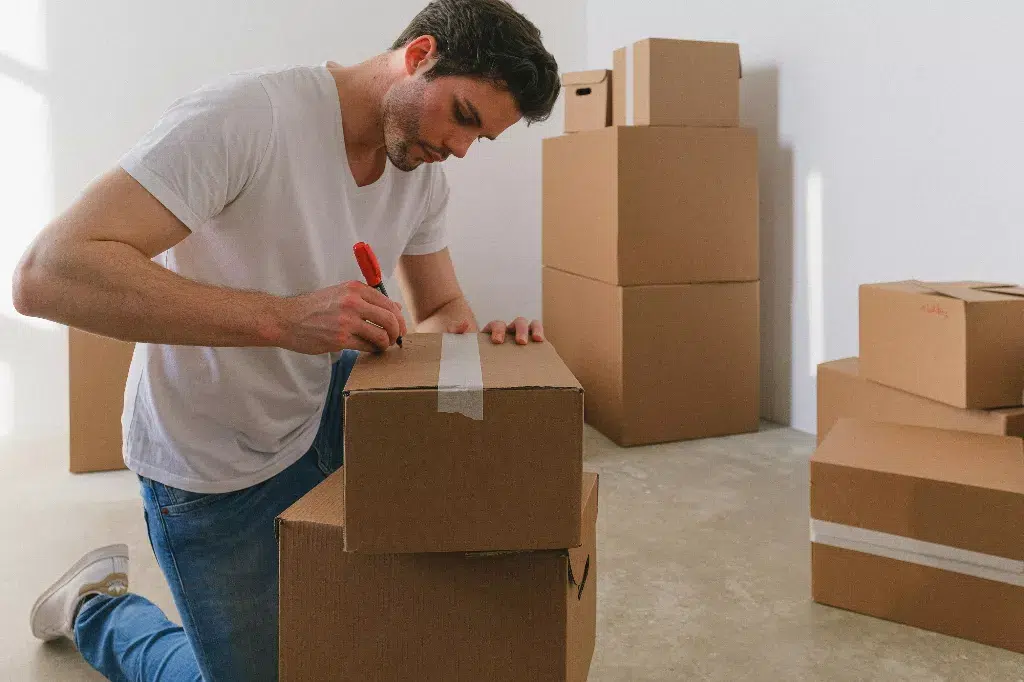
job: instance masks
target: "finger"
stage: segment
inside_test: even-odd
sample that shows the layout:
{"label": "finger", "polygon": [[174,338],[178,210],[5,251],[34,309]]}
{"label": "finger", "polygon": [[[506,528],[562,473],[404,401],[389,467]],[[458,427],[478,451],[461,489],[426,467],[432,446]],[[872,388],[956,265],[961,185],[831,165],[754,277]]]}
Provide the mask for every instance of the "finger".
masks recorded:
{"label": "finger", "polygon": [[528,344],[529,322],[526,318],[519,316],[510,325],[510,331],[514,330],[516,343],[520,345]]}
{"label": "finger", "polygon": [[343,348],[368,353],[376,353],[379,349],[372,344],[358,336],[354,335],[350,335],[347,341],[343,343]]}
{"label": "finger", "polygon": [[507,325],[504,321],[494,320],[486,325],[485,330],[490,333],[492,342],[496,344],[500,344],[504,343],[505,339]]}
{"label": "finger", "polygon": [[533,320],[530,325],[530,331],[532,340],[536,342],[544,342],[544,331],[542,323],[538,320]]}
{"label": "finger", "polygon": [[458,323],[455,323],[449,326],[449,333],[458,334],[465,334],[469,329],[470,325],[468,321],[463,321]]}
{"label": "finger", "polygon": [[402,325],[390,307],[385,308],[376,306],[357,296],[346,302],[351,310],[360,320],[368,321],[382,328],[393,345],[401,333]]}
{"label": "finger", "polygon": [[373,345],[372,351],[382,351],[387,349],[393,342],[384,330],[364,320],[353,335]]}

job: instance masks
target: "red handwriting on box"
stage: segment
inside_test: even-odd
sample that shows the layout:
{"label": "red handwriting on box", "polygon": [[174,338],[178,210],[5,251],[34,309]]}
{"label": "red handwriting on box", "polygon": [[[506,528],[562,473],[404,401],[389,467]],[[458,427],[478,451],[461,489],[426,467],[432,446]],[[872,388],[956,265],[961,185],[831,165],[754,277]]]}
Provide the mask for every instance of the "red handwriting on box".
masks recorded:
{"label": "red handwriting on box", "polygon": [[939,316],[945,319],[949,318],[948,312],[938,304],[931,303],[929,304],[925,304],[921,306],[921,311],[933,315]]}

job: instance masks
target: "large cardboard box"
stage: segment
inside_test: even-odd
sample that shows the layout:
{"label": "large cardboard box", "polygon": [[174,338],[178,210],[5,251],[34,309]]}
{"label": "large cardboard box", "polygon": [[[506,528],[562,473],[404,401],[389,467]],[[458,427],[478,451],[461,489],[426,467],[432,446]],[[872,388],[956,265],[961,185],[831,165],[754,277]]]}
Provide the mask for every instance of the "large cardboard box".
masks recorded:
{"label": "large cardboard box", "polygon": [[739,46],[733,43],[710,42],[649,38],[617,50],[613,54],[613,105],[615,125],[642,126],[675,126],[734,127],[739,125],[739,88],[741,73]]}
{"label": "large cardboard box", "polygon": [[1017,438],[841,419],[811,459],[812,595],[817,602],[1024,653],[1024,533],[1020,532],[1024,511],[1024,441]]}
{"label": "large cardboard box", "polygon": [[565,90],[564,102],[565,110],[565,124],[564,128],[566,133],[603,128],[611,125],[611,71],[602,69],[588,71],[564,73],[560,79]]}
{"label": "large cardboard box", "polygon": [[866,378],[955,406],[967,408],[994,408],[1024,405],[1024,287],[973,282],[906,282],[861,285],[860,291],[860,368]]}
{"label": "large cardboard box", "polygon": [[545,139],[543,145],[543,264],[617,285],[659,284],[755,280],[759,279],[757,147],[756,132],[750,129],[649,127],[645,128],[615,127]]}
{"label": "large cardboard box", "polygon": [[817,432],[819,445],[839,418],[851,418],[998,435],[1024,436],[1024,407],[989,410],[972,410],[955,407],[868,380],[860,372],[858,358],[847,358],[818,365],[817,374]]}
{"label": "large cardboard box", "polygon": [[511,338],[502,345],[492,344],[489,335],[409,334],[403,346],[380,354],[361,354],[344,391],[345,523],[347,550],[372,553],[552,549],[578,546],[582,463],[583,389],[550,344],[516,345]]}
{"label": "large cardboard box", "polygon": [[576,497],[582,511],[580,548],[517,553],[360,555],[343,551],[346,513],[344,475],[340,470],[283,513],[279,520],[280,576],[280,624],[279,669],[281,682],[357,680],[439,682],[520,682],[528,680],[583,682],[587,677],[595,643],[597,556],[595,525],[598,509],[597,475],[585,474]]}
{"label": "large cardboard box", "polygon": [[586,420],[620,445],[634,445],[750,432],[759,429],[759,282],[619,287],[551,268],[543,268],[544,319],[547,336],[586,389]]}
{"label": "large cardboard box", "polygon": [[69,381],[70,417],[69,468],[71,472],[81,473],[125,468],[122,451],[122,434],[121,419],[127,375],[135,345],[69,327]]}

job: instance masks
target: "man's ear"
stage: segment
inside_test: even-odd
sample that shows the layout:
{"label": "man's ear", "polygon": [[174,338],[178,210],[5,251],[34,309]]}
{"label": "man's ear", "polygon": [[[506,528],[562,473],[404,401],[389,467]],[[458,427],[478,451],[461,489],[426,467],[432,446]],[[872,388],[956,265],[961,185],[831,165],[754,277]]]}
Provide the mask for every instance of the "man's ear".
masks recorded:
{"label": "man's ear", "polygon": [[423,35],[409,42],[404,49],[404,64],[408,75],[422,74],[432,68],[437,59],[437,44],[435,38],[429,35]]}

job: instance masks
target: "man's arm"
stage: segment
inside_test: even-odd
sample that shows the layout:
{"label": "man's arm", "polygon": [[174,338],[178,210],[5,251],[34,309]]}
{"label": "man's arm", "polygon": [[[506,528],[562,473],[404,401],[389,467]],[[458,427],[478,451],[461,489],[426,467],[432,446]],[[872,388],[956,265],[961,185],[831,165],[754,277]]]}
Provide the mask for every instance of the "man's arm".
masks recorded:
{"label": "man's arm", "polygon": [[448,248],[434,253],[423,255],[406,255],[401,257],[396,274],[417,332],[453,333],[476,332],[479,328],[475,317],[459,285]]}
{"label": "man's arm", "polygon": [[[374,350],[389,346],[404,328],[398,306],[365,285],[350,283],[291,298],[206,285],[184,278],[150,260],[190,235],[187,227],[123,169],[117,168],[102,176],[66,211],[42,231],[21,260],[14,276],[14,304],[21,314],[43,317],[102,335],[129,341],[182,345],[221,346],[278,346],[306,353],[319,353],[346,348]],[[385,330],[366,323],[368,319]]]}
{"label": "man's arm", "polygon": [[[479,331],[476,319],[459,285],[448,249],[425,255],[401,256],[397,272],[398,279],[418,332],[464,333]],[[510,323],[498,320],[488,323],[482,331],[491,335],[492,342],[499,344],[504,343],[507,332],[514,333],[516,343],[527,344],[530,340],[541,343],[544,339],[543,327],[539,321],[518,317]]]}

